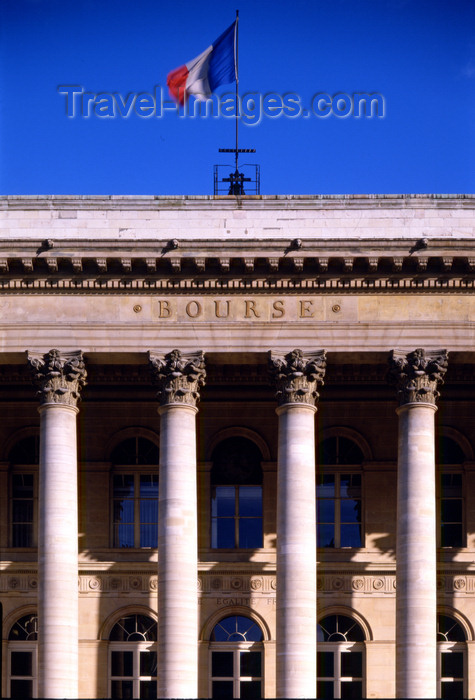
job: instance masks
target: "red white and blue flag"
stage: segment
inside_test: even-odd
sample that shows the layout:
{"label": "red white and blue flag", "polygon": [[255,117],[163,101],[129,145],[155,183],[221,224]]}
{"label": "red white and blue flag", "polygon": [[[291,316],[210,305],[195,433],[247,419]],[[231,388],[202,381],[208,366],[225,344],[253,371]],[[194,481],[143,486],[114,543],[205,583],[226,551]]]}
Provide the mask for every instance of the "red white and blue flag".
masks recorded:
{"label": "red white and blue flag", "polygon": [[197,57],[169,73],[167,77],[167,83],[171,97],[182,106],[190,95],[201,101],[210,98],[215,89],[221,85],[236,81],[236,43],[237,21],[236,19],[216,41]]}

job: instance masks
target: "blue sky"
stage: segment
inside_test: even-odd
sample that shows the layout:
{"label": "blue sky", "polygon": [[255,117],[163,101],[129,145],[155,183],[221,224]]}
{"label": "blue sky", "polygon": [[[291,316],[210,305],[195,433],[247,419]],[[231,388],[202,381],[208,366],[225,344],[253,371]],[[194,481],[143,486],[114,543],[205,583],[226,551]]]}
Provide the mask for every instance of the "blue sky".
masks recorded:
{"label": "blue sky", "polygon": [[[475,193],[475,2],[462,0],[258,0],[220,1],[164,0],[3,0],[0,6],[0,194],[213,194],[213,164],[230,162],[217,148],[234,146],[234,121],[229,118],[184,117],[171,110],[158,117],[100,117],[66,116],[65,96],[58,93],[58,86],[77,85],[92,93],[153,93],[155,86],[165,86],[167,73],[202,52],[234,20],[236,7],[240,9],[239,43],[240,94],[296,93],[308,109],[315,94],[378,93],[384,97],[384,118],[297,116],[263,117],[257,125],[240,125],[240,146],[257,148],[255,156],[244,159],[261,165],[261,194],[434,193]],[[233,92],[232,84],[218,89],[218,94]]]}

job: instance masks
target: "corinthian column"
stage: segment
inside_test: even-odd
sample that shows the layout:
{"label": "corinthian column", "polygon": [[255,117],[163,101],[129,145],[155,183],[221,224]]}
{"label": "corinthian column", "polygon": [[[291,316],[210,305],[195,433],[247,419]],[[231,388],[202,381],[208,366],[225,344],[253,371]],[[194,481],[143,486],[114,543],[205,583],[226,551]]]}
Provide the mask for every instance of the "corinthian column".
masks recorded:
{"label": "corinthian column", "polygon": [[86,372],[81,351],[64,353],[54,349],[45,354],[26,353],[33,376],[33,380],[38,387],[40,422],[38,569],[39,575],[38,599],[39,635],[38,689],[39,697],[58,698],[78,698],[78,523],[77,500],[77,449],[76,420],[80,390],[85,384]]}
{"label": "corinthian column", "polygon": [[437,667],[436,627],[437,613],[436,588],[436,510],[434,417],[436,409],[437,387],[442,381],[447,368],[447,350],[425,352],[422,348],[409,353],[393,350],[389,358],[390,366],[388,378],[397,388],[400,405],[397,411],[399,418],[397,508],[396,589],[396,697],[432,698],[437,696]]}
{"label": "corinthian column", "polygon": [[187,354],[174,350],[165,356],[148,353],[155,382],[158,386],[160,426],[159,522],[158,541],[158,698],[180,697],[197,698],[198,603],[197,580],[196,414],[200,388],[204,385],[205,377],[204,356],[202,352]]}
{"label": "corinthian column", "polygon": [[318,384],[323,384],[326,362],[324,350],[304,355],[301,350],[295,350],[284,356],[269,352],[269,368],[276,384],[278,407],[276,411],[279,418],[277,508],[277,634],[276,639],[277,697],[304,698],[316,698],[316,516],[315,449],[315,420]]}

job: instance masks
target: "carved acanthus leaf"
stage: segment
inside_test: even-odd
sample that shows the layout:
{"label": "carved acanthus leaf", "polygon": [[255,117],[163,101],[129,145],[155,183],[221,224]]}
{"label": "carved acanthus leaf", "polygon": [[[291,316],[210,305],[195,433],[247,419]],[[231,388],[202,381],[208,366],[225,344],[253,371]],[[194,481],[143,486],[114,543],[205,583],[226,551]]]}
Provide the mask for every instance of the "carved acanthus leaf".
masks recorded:
{"label": "carved acanthus leaf", "polygon": [[400,405],[416,402],[435,404],[440,394],[437,387],[443,383],[448,364],[448,353],[446,349],[428,351],[418,348],[408,353],[394,349],[390,354],[389,361],[388,382],[397,387],[397,392]]}
{"label": "carved acanthus leaf", "polygon": [[149,360],[154,382],[158,387],[157,397],[161,405],[176,404],[184,404],[195,406],[199,399],[199,390],[204,386],[206,377],[204,353],[200,351],[193,353],[183,353],[176,349],[165,355],[159,355],[149,351]]}
{"label": "carved acanthus leaf", "polygon": [[27,352],[27,358],[33,376],[33,380],[39,389],[37,393],[41,404],[54,403],[76,407],[77,403],[80,399],[80,391],[86,383],[87,372],[81,351],[61,352],[55,348],[44,354]]}
{"label": "carved acanthus leaf", "polygon": [[315,405],[319,398],[318,386],[323,385],[326,366],[326,355],[324,350],[304,354],[301,350],[296,349],[284,355],[268,351],[268,363],[269,371],[276,385],[276,396],[279,406],[290,403],[303,403]]}

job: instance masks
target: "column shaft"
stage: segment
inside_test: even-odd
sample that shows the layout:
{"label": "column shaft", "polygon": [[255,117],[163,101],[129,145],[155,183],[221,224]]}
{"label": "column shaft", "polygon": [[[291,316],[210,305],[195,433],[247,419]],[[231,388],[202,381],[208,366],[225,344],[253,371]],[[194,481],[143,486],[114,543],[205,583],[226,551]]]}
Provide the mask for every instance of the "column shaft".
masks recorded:
{"label": "column shaft", "polygon": [[436,590],[436,504],[435,483],[434,416],[437,407],[433,404],[409,403],[398,408],[399,417],[397,541],[396,649],[397,676],[396,681],[397,697],[423,698],[437,697],[436,644],[437,595]]}
{"label": "column shaft", "polygon": [[302,404],[285,404],[277,409],[279,417],[277,520],[277,635],[277,697],[316,697],[316,505],[315,482],[315,406]]}
{"label": "column shaft", "polygon": [[197,589],[197,499],[196,476],[196,407],[185,404],[169,404],[161,407],[160,452],[159,509],[158,562],[158,683],[159,697],[197,697],[198,594]]}
{"label": "column shaft", "polygon": [[78,696],[78,541],[76,421],[77,407],[53,403],[40,406],[39,526],[38,549],[39,587],[38,595],[39,621],[39,667],[38,672],[40,697],[57,698],[73,698]]}

